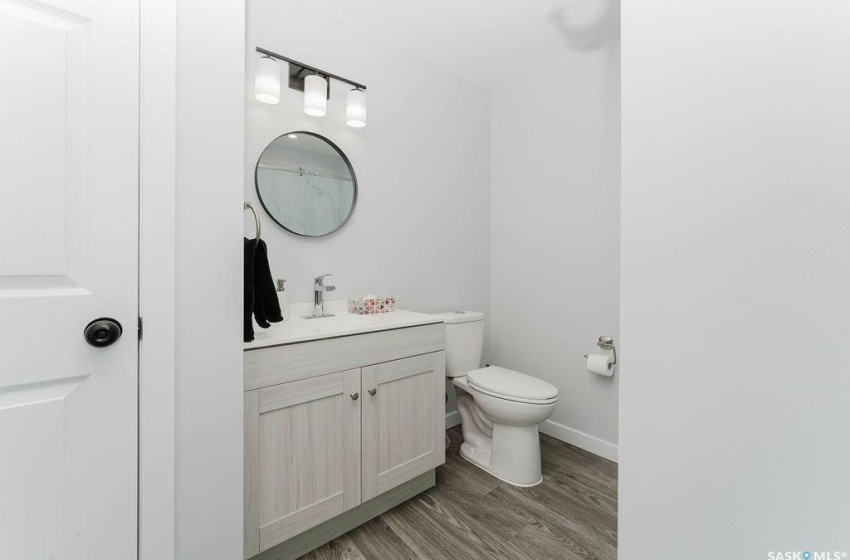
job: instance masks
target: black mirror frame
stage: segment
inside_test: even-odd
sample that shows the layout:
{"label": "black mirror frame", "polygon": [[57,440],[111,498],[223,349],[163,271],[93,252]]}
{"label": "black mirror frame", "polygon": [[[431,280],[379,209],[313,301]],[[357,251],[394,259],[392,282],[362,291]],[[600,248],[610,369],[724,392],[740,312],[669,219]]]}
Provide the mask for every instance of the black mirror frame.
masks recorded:
{"label": "black mirror frame", "polygon": [[[307,131],[292,131],[283,134],[275,138],[263,149],[255,165],[254,176],[255,190],[259,201],[267,215],[278,225],[286,231],[303,238],[319,238],[326,237],[334,233],[346,225],[354,213],[357,204],[358,196],[358,183],[354,169],[349,159],[343,151],[333,142],[327,138],[319,134]],[[269,146],[279,139],[291,134],[312,136],[325,142],[329,145],[341,156],[347,167],[351,176],[353,187],[353,198],[350,210],[347,217],[334,229],[321,235],[307,235],[293,231],[279,221],[269,210],[264,203],[259,187],[257,174],[259,168],[259,164],[263,154]]]}

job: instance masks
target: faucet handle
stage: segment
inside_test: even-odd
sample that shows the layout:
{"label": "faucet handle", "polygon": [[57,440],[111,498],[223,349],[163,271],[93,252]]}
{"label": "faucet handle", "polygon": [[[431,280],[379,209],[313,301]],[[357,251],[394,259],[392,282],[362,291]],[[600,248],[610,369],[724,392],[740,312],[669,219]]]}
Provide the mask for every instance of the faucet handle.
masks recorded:
{"label": "faucet handle", "polygon": [[331,273],[326,273],[328,274],[324,274],[314,277],[314,284],[317,286],[323,286],[325,277],[331,276]]}

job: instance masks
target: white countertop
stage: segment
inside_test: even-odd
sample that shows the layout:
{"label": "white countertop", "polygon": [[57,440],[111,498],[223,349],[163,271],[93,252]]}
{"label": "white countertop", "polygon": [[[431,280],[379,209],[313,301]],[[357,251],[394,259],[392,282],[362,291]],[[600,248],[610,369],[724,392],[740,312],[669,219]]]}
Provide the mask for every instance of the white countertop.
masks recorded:
{"label": "white countertop", "polygon": [[344,336],[444,322],[440,316],[402,310],[382,314],[358,315],[348,313],[346,300],[327,301],[325,305],[326,312],[335,313],[335,317],[327,317],[315,319],[302,319],[302,315],[309,314],[312,310],[312,304],[297,304],[290,306],[292,311],[290,320],[273,324],[267,329],[262,329],[255,322],[254,326],[255,338],[252,342],[244,343],[244,350],[251,350],[266,347]]}

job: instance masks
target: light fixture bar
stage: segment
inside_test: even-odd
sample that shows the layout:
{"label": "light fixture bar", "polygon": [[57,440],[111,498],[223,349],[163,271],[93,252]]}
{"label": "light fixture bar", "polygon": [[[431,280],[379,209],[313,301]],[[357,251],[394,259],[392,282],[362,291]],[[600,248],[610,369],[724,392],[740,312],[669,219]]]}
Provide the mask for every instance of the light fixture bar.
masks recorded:
{"label": "light fixture bar", "polygon": [[[367,90],[366,86],[348,79],[342,77],[317,68],[307,64],[297,61],[274,52],[264,49],[260,47],[256,47],[256,51],[264,55],[283,61],[288,62],[290,66],[299,67],[310,72],[348,84],[360,90]],[[297,70],[291,70],[290,74],[298,74]]]}

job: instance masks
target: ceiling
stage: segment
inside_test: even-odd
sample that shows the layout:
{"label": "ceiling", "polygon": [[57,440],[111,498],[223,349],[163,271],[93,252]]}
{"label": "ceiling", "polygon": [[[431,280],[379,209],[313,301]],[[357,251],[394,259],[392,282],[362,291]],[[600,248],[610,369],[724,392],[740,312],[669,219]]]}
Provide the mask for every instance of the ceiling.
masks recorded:
{"label": "ceiling", "polygon": [[593,46],[615,30],[619,5],[618,0],[427,0],[367,0],[356,2],[349,0],[311,0],[310,4],[362,30],[371,36],[384,40],[472,82],[490,88],[517,77],[524,67],[535,68],[560,57],[571,49],[585,49]]}

